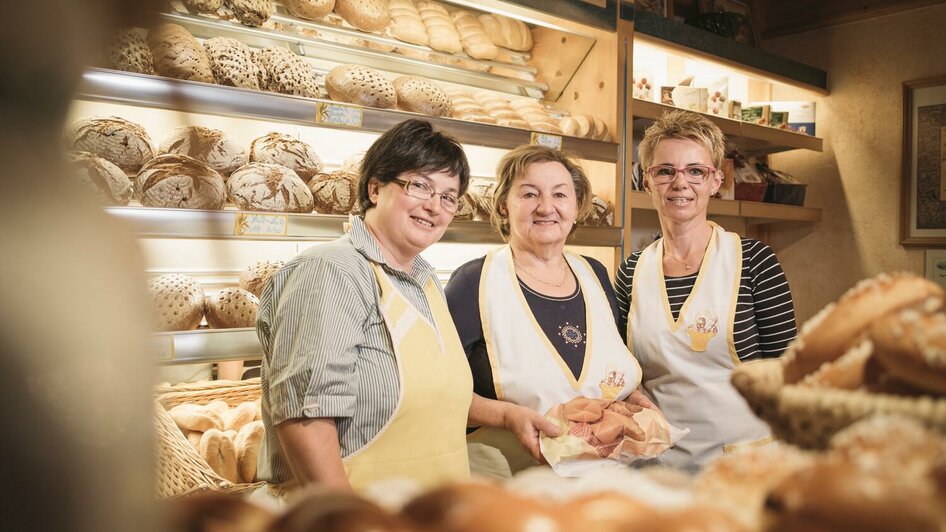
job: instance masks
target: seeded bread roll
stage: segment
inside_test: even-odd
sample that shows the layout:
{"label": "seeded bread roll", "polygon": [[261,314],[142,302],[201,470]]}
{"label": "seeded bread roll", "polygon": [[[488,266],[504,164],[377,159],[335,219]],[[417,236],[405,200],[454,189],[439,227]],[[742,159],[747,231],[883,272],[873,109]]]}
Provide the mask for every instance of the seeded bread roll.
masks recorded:
{"label": "seeded bread roll", "polygon": [[313,195],[315,211],[321,214],[349,214],[354,210],[357,197],[358,174],[342,171],[335,172],[319,174],[309,182],[309,187]]}
{"label": "seeded bread roll", "polygon": [[317,98],[319,94],[317,83],[310,67],[303,59],[285,48],[271,47],[254,52],[253,59],[263,72],[264,81],[260,84],[262,89],[285,94]]}
{"label": "seeded bread roll", "polygon": [[460,36],[446,9],[440,4],[430,1],[421,1],[416,4],[422,20],[426,28],[429,39],[429,46],[433,49],[453,54],[463,52],[463,47],[460,40]]}
{"label": "seeded bread roll", "polygon": [[230,8],[237,19],[243,24],[249,26],[258,27],[263,25],[267,21],[274,10],[274,4],[272,0],[225,0],[225,4]]}
{"label": "seeded bread roll", "polygon": [[445,93],[436,84],[425,78],[414,76],[402,76],[395,79],[393,83],[396,91],[398,107],[404,110],[435,116],[452,116],[452,103]]}
{"label": "seeded bread roll", "polygon": [[290,15],[300,18],[310,20],[319,20],[331,13],[335,6],[336,0],[282,0],[282,4]]}
{"label": "seeded bread roll", "polygon": [[135,180],[137,193],[142,204],[151,207],[201,209],[216,210],[222,209],[226,199],[226,187],[223,177],[208,165],[188,156],[176,154],[165,154],[154,158],[142,167]]}
{"label": "seeded bread roll", "polygon": [[214,14],[223,4],[223,0],[183,0],[183,5],[188,12],[195,14]]}
{"label": "seeded bread roll", "polygon": [[424,24],[417,9],[412,0],[389,0],[388,4],[391,17],[391,24],[389,28],[392,35],[397,39],[406,42],[426,46],[429,44],[429,38]]}
{"label": "seeded bread roll", "polygon": [[132,197],[133,189],[131,181],[121,169],[105,159],[88,152],[68,152],[67,159],[69,164],[73,171],[75,176],[84,187],[94,192],[97,198],[105,205],[127,205]]}
{"label": "seeded bread roll", "polygon": [[451,17],[460,36],[463,48],[467,55],[476,59],[493,60],[498,56],[499,50],[486,33],[479,19],[471,12],[464,10],[457,10],[452,13]]}
{"label": "seeded bread roll", "polygon": [[392,84],[378,72],[372,69],[357,65],[346,64],[335,67],[327,75],[325,81],[325,87],[331,99],[342,102],[353,103],[367,107],[388,108],[397,108],[396,90]]}
{"label": "seeded bread roll", "polygon": [[249,266],[241,272],[239,279],[239,287],[249,292],[258,297],[260,297],[271,276],[277,272],[285,263],[282,261],[275,261],[263,260]]}
{"label": "seeded bread roll", "polygon": [[117,70],[147,74],[154,74],[154,62],[152,53],[145,39],[138,34],[134,29],[127,29],[114,34],[105,52],[104,63],[105,67]]}
{"label": "seeded bread roll", "polygon": [[383,0],[336,0],[335,12],[351,25],[360,30],[368,32],[381,32],[386,28],[390,20],[390,14],[387,3]]}
{"label": "seeded bread roll", "polygon": [[244,289],[229,287],[209,296],[205,299],[205,312],[208,325],[212,328],[217,329],[248,327],[255,326],[257,310],[260,302],[257,297]]}
{"label": "seeded bread roll", "polygon": [[136,173],[143,164],[154,156],[152,142],[146,131],[139,125],[121,118],[112,116],[106,117],[83,118],[75,121],[66,130],[66,140],[73,150],[90,152],[111,162],[127,173]]}
{"label": "seeded bread roll", "polygon": [[478,17],[490,39],[498,46],[518,51],[529,51],[533,46],[533,41],[531,32],[527,26],[521,21],[500,15],[492,14],[483,14]]}
{"label": "seeded bread roll", "polygon": [[165,23],[152,28],[149,33],[147,41],[153,55],[155,72],[160,75],[185,80],[213,83],[214,79],[209,59],[203,47],[185,28],[177,24]]}
{"label": "seeded bread roll", "polygon": [[[185,275],[177,274],[168,274],[152,279],[149,284],[149,292],[154,310],[155,326],[155,331],[175,331],[196,329],[204,316],[204,293],[199,283],[195,280]],[[194,428],[190,430],[207,430]]]}
{"label": "seeded bread roll", "polygon": [[234,172],[226,185],[230,200],[242,210],[279,212],[308,213],[312,211],[313,203],[312,193],[298,175],[290,169],[280,165],[263,163],[249,163]]}
{"label": "seeded bread roll", "polygon": [[203,45],[209,58],[215,83],[222,85],[259,90],[259,68],[253,60],[253,54],[249,47],[235,39],[227,37],[215,37],[205,41]]}
{"label": "seeded bread roll", "polygon": [[321,159],[310,144],[286,134],[276,132],[272,132],[264,136],[254,139],[250,147],[250,162],[256,162],[278,164],[293,170],[307,184],[314,176],[322,171],[323,164]]}
{"label": "seeded bread roll", "polygon": [[181,126],[170,131],[159,148],[159,154],[177,154],[186,155],[206,164],[218,172],[226,180],[233,171],[247,163],[247,156],[245,148],[220,130],[199,126]]}

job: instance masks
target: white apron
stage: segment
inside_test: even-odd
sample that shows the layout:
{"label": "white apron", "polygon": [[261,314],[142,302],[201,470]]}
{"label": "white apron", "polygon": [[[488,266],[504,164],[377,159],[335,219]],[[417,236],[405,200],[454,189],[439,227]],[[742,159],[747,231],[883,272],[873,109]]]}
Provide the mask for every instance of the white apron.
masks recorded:
{"label": "white apron", "polygon": [[[579,396],[617,400],[626,398],[640,383],[641,374],[640,365],[624,344],[614,323],[612,310],[604,291],[590,264],[580,256],[566,252],[565,257],[580,286],[585,305],[586,335],[585,357],[580,376],[576,379],[533,315],[517,279],[509,245],[488,253],[480,278],[479,301],[483,330],[497,399],[525,406],[543,414],[554,406]],[[511,434],[505,430],[482,428],[469,435],[471,470],[476,473],[498,476],[506,476],[535,463]],[[505,461],[499,461],[494,449],[484,448],[480,444],[497,449],[505,456]]]}
{"label": "white apron", "polygon": [[690,433],[659,458],[662,463],[695,472],[712,458],[739,445],[763,443],[771,436],[768,426],[754,415],[743,398],[730,384],[732,369],[740,363],[734,346],[733,327],[743,261],[740,237],[711,223],[713,232],[694,286],[675,322],[672,317],[663,274],[663,243],[660,239],[645,249],[638,260],[633,278],[627,331],[628,343],[643,367],[643,386],[672,425],[690,429]]}

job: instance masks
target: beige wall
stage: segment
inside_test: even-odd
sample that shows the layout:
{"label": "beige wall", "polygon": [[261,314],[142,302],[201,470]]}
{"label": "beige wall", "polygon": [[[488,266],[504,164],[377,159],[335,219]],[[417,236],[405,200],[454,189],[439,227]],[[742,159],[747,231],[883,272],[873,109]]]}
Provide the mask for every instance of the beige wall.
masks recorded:
{"label": "beige wall", "polygon": [[771,227],[765,240],[774,247],[790,281],[800,323],[859,280],[882,272],[911,271],[923,275],[923,250],[906,250],[899,245],[899,186],[902,134],[902,81],[946,74],[946,3],[879,18],[767,41],[766,49],[828,72],[830,95],[821,101],[817,110],[817,134],[825,139],[823,153],[797,151],[771,157],[773,167],[787,170],[810,184],[805,205],[824,209],[823,222],[812,225],[779,224]]}

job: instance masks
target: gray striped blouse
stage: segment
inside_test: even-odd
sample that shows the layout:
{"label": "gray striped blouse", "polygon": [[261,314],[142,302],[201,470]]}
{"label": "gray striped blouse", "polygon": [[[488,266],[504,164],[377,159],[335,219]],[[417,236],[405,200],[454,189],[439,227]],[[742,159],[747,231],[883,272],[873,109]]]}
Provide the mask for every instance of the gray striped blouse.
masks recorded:
{"label": "gray striped blouse", "polygon": [[349,234],[333,242],[313,247],[293,259],[275,274],[261,295],[256,328],[264,352],[261,370],[262,392],[261,405],[266,434],[261,446],[258,465],[259,478],[276,484],[293,479],[275,429],[276,425],[293,418],[336,418],[342,457],[355,452],[375,436],[394,412],[399,393],[399,379],[392,343],[379,310],[380,294],[370,262],[380,263],[401,293],[432,322],[432,314],[423,292],[423,285],[434,273],[432,266],[419,256],[414,261],[411,274],[389,268],[385,263],[379,247],[361,218],[353,217]]}

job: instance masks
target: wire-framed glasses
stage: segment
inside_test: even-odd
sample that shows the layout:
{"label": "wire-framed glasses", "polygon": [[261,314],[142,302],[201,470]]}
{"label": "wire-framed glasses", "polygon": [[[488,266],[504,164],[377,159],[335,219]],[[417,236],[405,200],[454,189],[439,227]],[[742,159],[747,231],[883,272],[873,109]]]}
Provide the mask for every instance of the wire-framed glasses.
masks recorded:
{"label": "wire-framed glasses", "polygon": [[440,196],[440,204],[442,209],[449,214],[455,214],[459,206],[459,198],[449,193],[439,193],[426,183],[422,181],[406,180],[395,178],[392,180],[403,186],[407,195],[414,198],[424,200],[429,200],[436,196]]}

